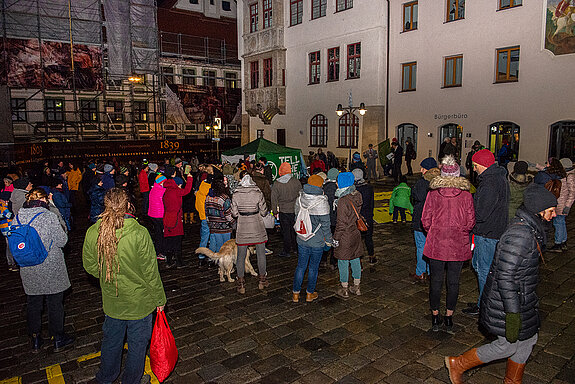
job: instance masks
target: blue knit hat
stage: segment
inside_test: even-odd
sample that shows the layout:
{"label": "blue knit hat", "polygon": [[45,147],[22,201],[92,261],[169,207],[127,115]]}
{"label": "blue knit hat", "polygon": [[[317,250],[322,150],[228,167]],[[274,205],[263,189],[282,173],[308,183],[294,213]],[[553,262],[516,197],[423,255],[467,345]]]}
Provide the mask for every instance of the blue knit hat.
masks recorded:
{"label": "blue knit hat", "polygon": [[155,180],[155,183],[160,184],[167,179],[166,178],[164,175],[158,175]]}
{"label": "blue knit hat", "polygon": [[339,173],[339,170],[336,168],[331,168],[327,173],[327,178],[330,180],[336,181]]}
{"label": "blue knit hat", "polygon": [[429,170],[437,167],[437,163],[435,159],[431,157],[427,157],[429,158],[424,159],[420,164],[421,167],[427,170]]}
{"label": "blue knit hat", "polygon": [[361,159],[361,155],[357,152],[356,151],[353,155],[353,159],[355,162],[359,162]]}
{"label": "blue knit hat", "polygon": [[350,186],[354,184],[354,177],[353,173],[349,172],[343,172],[339,174],[337,178],[338,187],[341,188],[345,188]]}

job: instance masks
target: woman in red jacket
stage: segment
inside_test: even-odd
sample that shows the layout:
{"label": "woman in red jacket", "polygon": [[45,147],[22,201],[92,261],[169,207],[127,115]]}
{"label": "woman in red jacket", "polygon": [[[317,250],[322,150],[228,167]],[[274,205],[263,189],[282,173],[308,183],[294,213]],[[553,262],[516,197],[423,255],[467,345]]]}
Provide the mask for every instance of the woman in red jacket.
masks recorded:
{"label": "woman in red jacket", "polygon": [[429,259],[430,271],[430,290],[429,295],[432,314],[432,331],[438,331],[440,326],[439,305],[445,271],[447,269],[447,285],[446,312],[444,323],[447,331],[451,331],[453,324],[452,316],[456,306],[459,290],[459,278],[464,261],[471,259],[472,255],[469,234],[475,224],[475,216],[473,198],[469,191],[471,182],[460,176],[460,168],[452,156],[448,155],[443,158],[440,176],[436,177],[430,182],[429,191],[423,210],[421,222],[423,227],[427,232],[427,236],[423,254]]}
{"label": "woman in red jacket", "polygon": [[167,259],[167,268],[171,268],[175,266],[179,268],[184,266],[181,258],[182,246],[182,240],[184,233],[183,224],[182,197],[190,193],[192,189],[193,179],[191,175],[187,175],[186,185],[184,189],[180,188],[173,179],[176,175],[176,169],[172,166],[167,166],[165,172],[165,176],[169,178],[162,184],[166,190],[163,197],[164,209],[164,215],[163,219],[164,229],[164,249]]}

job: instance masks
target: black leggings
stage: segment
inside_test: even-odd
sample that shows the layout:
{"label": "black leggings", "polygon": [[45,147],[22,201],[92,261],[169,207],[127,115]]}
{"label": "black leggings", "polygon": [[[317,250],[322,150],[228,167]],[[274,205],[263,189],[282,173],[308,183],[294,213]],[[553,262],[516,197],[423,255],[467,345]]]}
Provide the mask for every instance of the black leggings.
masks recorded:
{"label": "black leggings", "polygon": [[429,298],[431,310],[436,312],[440,307],[440,299],[445,273],[445,269],[447,269],[447,287],[446,310],[455,310],[459,292],[459,280],[462,267],[464,262],[462,261],[442,261],[433,259],[429,259],[430,273],[430,285]]}

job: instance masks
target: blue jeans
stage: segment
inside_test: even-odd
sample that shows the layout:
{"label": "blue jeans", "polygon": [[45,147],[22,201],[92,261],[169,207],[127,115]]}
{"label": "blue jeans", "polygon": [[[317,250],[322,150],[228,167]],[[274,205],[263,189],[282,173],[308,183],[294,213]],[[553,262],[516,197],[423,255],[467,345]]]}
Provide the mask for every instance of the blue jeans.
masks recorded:
{"label": "blue jeans", "polygon": [[[203,219],[205,220],[201,220],[200,235],[200,240],[199,247],[208,247],[208,243],[210,235],[207,219]],[[198,254],[198,259],[202,259],[206,257],[203,255]]]}
{"label": "blue jeans", "polygon": [[305,272],[309,265],[307,285],[306,291],[312,294],[315,290],[318,274],[319,265],[322,257],[324,248],[317,248],[309,247],[304,245],[298,244],[298,261],[294,276],[293,285],[293,292],[300,292]]}
{"label": "blue jeans", "polygon": [[338,260],[338,266],[340,278],[340,283],[348,283],[349,279],[349,267],[351,264],[352,273],[352,277],[357,280],[361,279],[361,267],[360,258],[349,260]]}
{"label": "blue jeans", "polygon": [[561,244],[566,242],[567,240],[566,219],[566,215],[557,215],[553,220],[553,225],[555,228],[555,244]]}
{"label": "blue jeans", "polygon": [[210,233],[209,238],[209,249],[214,252],[217,253],[225,242],[231,239],[231,233]]}
{"label": "blue jeans", "polygon": [[496,247],[499,240],[475,235],[474,237],[475,247],[473,252],[472,265],[478,276],[479,293],[478,306],[480,306],[481,297],[486,280],[493,260]]}
{"label": "blue jeans", "polygon": [[414,231],[414,236],[416,248],[416,255],[417,259],[416,268],[416,276],[420,276],[424,273],[428,273],[428,267],[427,263],[423,259],[423,252],[426,240],[426,236],[423,232],[419,231]]}
{"label": "blue jeans", "polygon": [[153,313],[139,320],[121,320],[112,318],[106,315],[103,327],[103,337],[101,349],[101,363],[100,368],[96,376],[97,381],[101,384],[111,384],[116,380],[120,373],[124,340],[127,331],[127,337],[128,351],[122,378],[122,384],[139,384],[143,375],[145,365],[146,351],[151,339],[153,324]]}

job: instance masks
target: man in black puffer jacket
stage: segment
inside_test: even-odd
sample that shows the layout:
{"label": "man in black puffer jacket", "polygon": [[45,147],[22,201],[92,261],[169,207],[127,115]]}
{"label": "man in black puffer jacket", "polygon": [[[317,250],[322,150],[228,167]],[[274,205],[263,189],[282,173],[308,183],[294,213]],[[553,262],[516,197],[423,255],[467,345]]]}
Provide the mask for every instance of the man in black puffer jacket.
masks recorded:
{"label": "man in black puffer jacket", "polygon": [[479,184],[474,195],[475,216],[476,222],[473,232],[475,248],[473,254],[472,265],[477,274],[478,281],[479,295],[477,304],[473,304],[462,310],[466,314],[475,316],[479,314],[479,308],[484,287],[494,255],[497,243],[505,230],[508,222],[508,209],[510,193],[506,169],[496,164],[493,153],[487,149],[483,149],[474,154],[472,158],[474,168],[479,175],[477,179]]}
{"label": "man in black puffer jacket", "polygon": [[546,240],[542,221],[550,221],[556,216],[555,209],[557,201],[553,194],[540,185],[533,184],[525,189],[523,205],[517,210],[516,215],[502,236],[497,246],[495,256],[488,275],[481,303],[480,324],[490,333],[498,337],[494,342],[470,350],[458,357],[446,357],[445,362],[452,383],[461,383],[463,372],[473,367],[502,358],[508,358],[505,380],[506,384],[521,383],[525,365],[537,341],[540,322],[538,311],[539,301],[536,292],[540,252]]}

